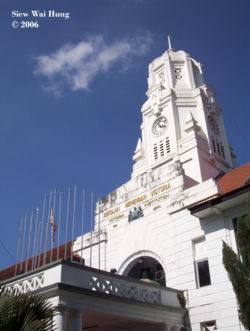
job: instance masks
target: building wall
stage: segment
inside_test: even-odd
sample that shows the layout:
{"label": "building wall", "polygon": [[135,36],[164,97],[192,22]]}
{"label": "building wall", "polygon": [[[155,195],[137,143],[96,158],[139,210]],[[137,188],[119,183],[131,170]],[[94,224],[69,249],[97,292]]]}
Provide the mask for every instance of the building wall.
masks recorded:
{"label": "building wall", "polygon": [[[90,240],[90,233],[84,236],[83,254],[86,264],[107,270],[116,269],[118,273],[127,275],[132,262],[144,256],[153,257],[161,264],[165,272],[167,286],[183,290],[186,294],[193,331],[201,330],[200,323],[216,320],[218,330],[240,330],[235,296],[222,263],[222,239],[236,248],[232,225],[232,210],[230,215],[217,214],[212,211],[209,218],[200,219],[190,214],[188,207],[199,202],[210,199],[221,194],[214,178],[223,172],[230,171],[234,165],[224,128],[221,109],[215,99],[215,91],[209,86],[204,84],[201,65],[183,51],[176,52],[171,48],[160,57],[154,60],[149,66],[147,100],[142,107],[142,117],[141,134],[133,158],[135,162],[130,180],[100,201],[96,208],[95,229]],[[211,285],[202,287],[198,286],[196,265],[206,267],[208,261],[210,271]],[[80,239],[75,242],[75,250],[79,251]],[[90,261],[90,243],[94,244]],[[213,139],[219,143],[214,149]],[[102,232],[99,239],[99,226]]]}
{"label": "building wall", "polygon": [[[120,210],[116,215],[120,213],[125,216],[117,220],[113,214],[104,219],[104,211],[100,216],[102,233],[100,248],[101,256],[101,268],[109,271],[114,268],[121,274],[125,274],[130,263],[142,256],[151,256],[161,263],[166,275],[166,286],[185,291],[193,331],[201,331],[199,323],[216,320],[217,330],[244,330],[239,323],[236,298],[222,262],[222,239],[236,249],[235,237],[232,223],[232,219],[247,211],[244,204],[221,215],[213,213],[205,219],[200,219],[190,214],[189,210],[185,207],[191,200],[198,200],[206,191],[209,195],[213,186],[212,181],[208,183],[203,183],[183,191],[181,195],[186,196],[178,206],[173,209],[172,202],[174,198],[171,189],[167,190],[169,197],[158,203],[145,207],[148,202],[153,201],[155,197],[137,204],[143,207],[144,216],[130,222],[128,220],[128,210],[122,210],[122,205],[132,200],[128,200],[120,204]],[[197,286],[197,278],[195,266],[195,243],[204,240],[203,251],[197,260],[208,258],[211,281],[211,285],[201,287]],[[92,247],[92,267],[99,267],[98,223],[96,223],[96,229],[93,233],[93,243],[97,243]],[[87,266],[90,262],[89,257],[90,251],[87,247],[83,252]],[[84,247],[89,238],[89,234],[85,234]],[[156,196],[159,198],[165,194],[163,192]],[[203,191],[199,191],[199,186],[203,186]],[[147,192],[155,192],[156,188]]]}

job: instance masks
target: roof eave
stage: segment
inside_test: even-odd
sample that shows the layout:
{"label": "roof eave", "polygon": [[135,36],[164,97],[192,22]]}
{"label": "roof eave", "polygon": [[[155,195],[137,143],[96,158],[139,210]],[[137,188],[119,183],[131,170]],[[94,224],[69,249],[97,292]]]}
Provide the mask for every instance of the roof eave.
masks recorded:
{"label": "roof eave", "polygon": [[191,213],[193,215],[199,218],[206,218],[214,214],[222,214],[230,208],[230,209],[235,207],[247,201],[247,195],[250,190],[250,184],[247,185],[239,188],[225,194],[219,196],[213,199],[205,201],[204,203],[194,205],[188,208],[188,209]]}

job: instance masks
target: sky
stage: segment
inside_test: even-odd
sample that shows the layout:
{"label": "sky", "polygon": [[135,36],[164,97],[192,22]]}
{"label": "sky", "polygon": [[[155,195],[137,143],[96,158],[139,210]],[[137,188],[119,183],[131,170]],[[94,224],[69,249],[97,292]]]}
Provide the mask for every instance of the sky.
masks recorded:
{"label": "sky", "polygon": [[[249,0],[86,0],[2,0],[0,6],[1,15],[0,26],[0,153],[0,182],[0,270],[15,263],[21,217],[27,212],[29,220],[32,209],[41,208],[46,193],[48,202],[50,190],[57,189],[67,199],[68,188],[77,185],[77,200],[84,186],[86,202],[85,231],[90,228],[91,191],[95,201],[98,196],[103,197],[130,179],[133,164],[132,158],[140,132],[141,116],[141,106],[146,100],[148,64],[168,49],[167,36],[171,35],[172,47],[176,50],[184,50],[203,65],[204,81],[213,86],[217,94],[217,100],[222,108],[228,140],[233,147],[240,165],[249,162],[250,141],[249,84]],[[50,11],[64,13],[65,17],[48,17]],[[33,17],[32,11],[40,10],[41,17]],[[80,221],[77,219],[75,233],[79,234]],[[28,12],[28,17],[16,16]],[[45,11],[46,17],[41,16]]]}

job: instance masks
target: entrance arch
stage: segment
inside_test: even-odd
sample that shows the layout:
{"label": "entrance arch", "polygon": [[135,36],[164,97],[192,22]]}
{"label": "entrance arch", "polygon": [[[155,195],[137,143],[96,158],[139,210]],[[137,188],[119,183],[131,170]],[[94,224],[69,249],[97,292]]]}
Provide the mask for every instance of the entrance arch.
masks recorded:
{"label": "entrance arch", "polygon": [[152,252],[148,251],[141,251],[132,255],[126,259],[119,269],[118,273],[123,275],[137,279],[142,279],[146,281],[154,283],[155,282],[161,285],[166,286],[166,276],[163,264],[161,260],[157,255]]}

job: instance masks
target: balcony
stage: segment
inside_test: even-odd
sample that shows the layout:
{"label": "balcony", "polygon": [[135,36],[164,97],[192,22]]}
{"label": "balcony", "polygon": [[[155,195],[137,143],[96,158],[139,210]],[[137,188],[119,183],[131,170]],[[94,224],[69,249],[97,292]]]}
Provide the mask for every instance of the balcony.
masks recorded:
{"label": "balcony", "polygon": [[133,279],[84,266],[75,262],[64,260],[59,260],[24,274],[19,275],[4,282],[5,286],[12,289],[17,289],[22,292],[36,292],[45,295],[52,304],[58,307],[60,313],[55,318],[55,322],[57,326],[57,330],[86,330],[91,327],[91,331],[98,330],[117,330],[123,325],[135,325],[129,330],[136,330],[142,328],[145,330],[155,329],[153,330],[189,330],[183,326],[186,313],[186,309],[182,308],[179,302],[177,295],[182,292],[177,290]]}

